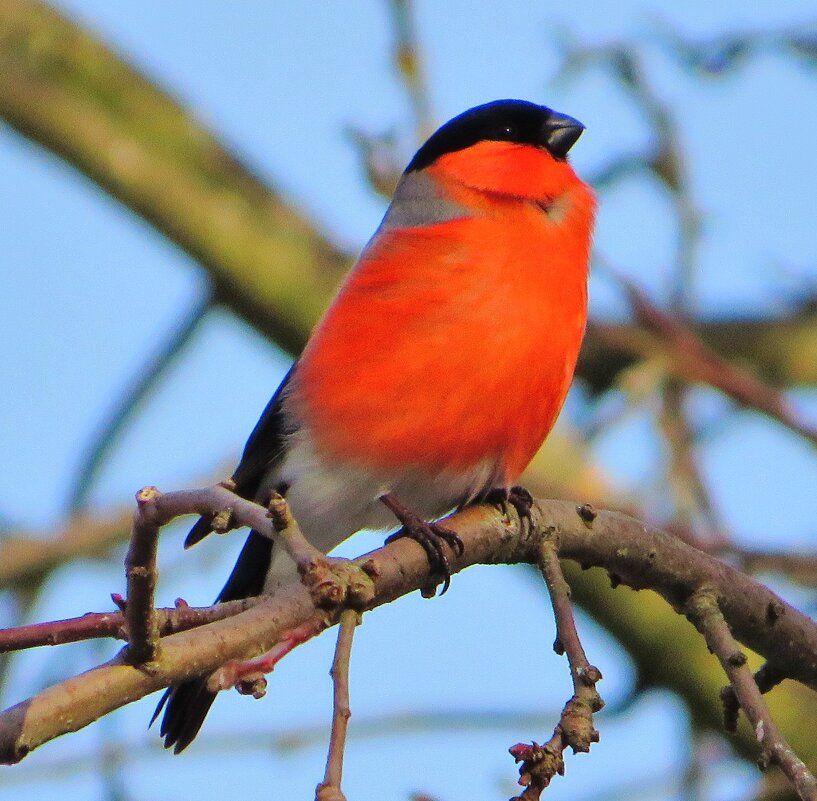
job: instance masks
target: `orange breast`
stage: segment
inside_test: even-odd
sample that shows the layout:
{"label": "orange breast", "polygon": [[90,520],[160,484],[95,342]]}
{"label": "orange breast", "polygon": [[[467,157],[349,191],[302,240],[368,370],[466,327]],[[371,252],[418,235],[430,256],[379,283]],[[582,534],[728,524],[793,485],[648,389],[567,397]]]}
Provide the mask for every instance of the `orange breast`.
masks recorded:
{"label": "orange breast", "polygon": [[562,218],[553,220],[532,203],[517,200],[495,201],[478,216],[426,227],[399,229],[375,236],[312,338],[297,367],[291,396],[321,453],[392,473],[411,465],[432,471],[464,470],[486,461],[498,464],[507,482],[513,482],[528,464],[554,423],[570,385],[586,321],[586,281],[592,207],[591,193],[582,184],[574,191],[587,193]]}

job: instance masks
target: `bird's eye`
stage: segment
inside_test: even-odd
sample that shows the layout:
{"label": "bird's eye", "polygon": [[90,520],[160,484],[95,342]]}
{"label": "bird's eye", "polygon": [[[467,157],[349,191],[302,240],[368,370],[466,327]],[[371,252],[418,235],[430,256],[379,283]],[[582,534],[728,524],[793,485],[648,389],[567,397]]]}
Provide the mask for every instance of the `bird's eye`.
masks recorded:
{"label": "bird's eye", "polygon": [[513,136],[515,132],[514,126],[509,124],[505,124],[507,125],[502,126],[501,130],[503,135],[509,138]]}

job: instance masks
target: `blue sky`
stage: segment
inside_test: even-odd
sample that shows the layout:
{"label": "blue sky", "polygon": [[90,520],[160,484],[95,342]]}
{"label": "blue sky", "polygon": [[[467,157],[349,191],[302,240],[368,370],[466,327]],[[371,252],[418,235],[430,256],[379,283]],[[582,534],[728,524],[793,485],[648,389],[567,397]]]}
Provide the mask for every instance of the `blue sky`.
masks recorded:
{"label": "blue sky", "polygon": [[[194,262],[74,171],[5,128],[0,128],[0,216],[2,227],[0,322],[8,389],[0,398],[0,438],[8,457],[0,462],[0,519],[43,532],[62,518],[72,472],[99,416],[201,293],[206,282]],[[411,153],[408,106],[390,67],[390,36],[383,2],[191,2],[63,0],[56,5],[86,23],[194,111],[265,178],[309,213],[336,243],[358,250],[379,222],[385,205],[365,184],[346,127],[398,131]],[[697,308],[703,313],[783,308],[797,283],[817,281],[813,194],[817,132],[816,76],[794,62],[763,54],[730,78],[703,84],[690,80],[655,47],[646,53],[656,87],[681,122],[696,196],[706,216],[697,284]],[[588,130],[575,150],[574,164],[583,175],[645,143],[648,130],[632,105],[600,70],[557,86],[552,80],[558,61],[553,35],[562,30],[587,43],[650,34],[658,18],[694,35],[808,23],[817,20],[817,7],[800,2],[718,3],[577,2],[566,6],[528,2],[428,2],[418,3],[418,24],[433,108],[441,121],[475,104],[499,97],[522,97],[547,103],[584,121]],[[525,709],[533,696],[542,710],[556,713],[568,694],[567,665],[549,652],[553,634],[544,592],[520,571],[475,569],[458,577],[450,594],[430,604],[412,597],[367,618],[354,650],[353,707],[356,718],[389,710],[458,708]],[[122,440],[92,496],[99,506],[120,506],[144,483],[169,489],[210,478],[239,449],[286,367],[287,358],[226,313],[210,316],[181,361]],[[725,518],[747,542],[812,546],[815,534],[807,505],[789,503],[814,492],[817,464],[808,448],[768,423],[742,415],[701,452]],[[538,731],[499,730],[476,734],[450,754],[450,733],[351,742],[345,785],[350,798],[370,798],[375,774],[380,798],[399,799],[420,788],[441,799],[507,797],[514,769],[504,749],[517,739],[546,736],[547,726]],[[229,752],[217,765],[204,745],[180,759],[154,754],[134,760],[123,771],[134,798],[212,798],[244,788],[249,796],[306,797],[322,774],[323,744],[285,756]],[[225,693],[205,730],[227,744],[234,733],[277,731],[328,720],[330,635],[296,652],[277,670],[262,704]],[[674,236],[665,197],[641,180],[632,180],[602,197],[596,247],[658,298],[666,297]],[[568,774],[548,791],[553,798],[586,797],[604,774],[612,783],[632,744],[623,734],[637,729],[656,756],[644,772],[670,770],[685,760],[685,721],[675,700],[655,693],[605,725],[593,755],[568,759]],[[153,704],[150,699],[34,754],[16,772],[42,772],[42,783],[24,790],[0,775],[0,798],[43,797],[57,790],[51,761],[99,752],[106,741],[154,742],[143,730]],[[223,539],[182,554],[178,532],[163,541],[161,601],[207,602],[219,587],[241,538]],[[643,412],[601,439],[593,454],[602,468],[625,489],[651,483],[653,496],[664,491],[654,476],[659,451]],[[32,617],[65,616],[109,607],[108,592],[122,589],[121,567],[83,563],[58,572]],[[11,702],[111,651],[74,648],[29,654],[18,661],[4,698]],[[585,619],[589,648],[604,665],[607,701],[623,696],[631,676],[626,659]],[[504,623],[519,606],[542,609],[541,661],[518,660],[520,634]],[[622,314],[625,308],[614,290],[598,275],[590,284],[596,314]],[[59,780],[59,793],[70,798],[103,798],[101,782],[87,775]],[[722,781],[713,797],[736,797],[746,786]],[[345,548],[358,554],[378,541],[363,534]],[[797,396],[806,413],[817,418],[810,394]],[[392,775],[382,767],[394,762],[408,766]],[[215,376],[232,392],[214,393]]]}

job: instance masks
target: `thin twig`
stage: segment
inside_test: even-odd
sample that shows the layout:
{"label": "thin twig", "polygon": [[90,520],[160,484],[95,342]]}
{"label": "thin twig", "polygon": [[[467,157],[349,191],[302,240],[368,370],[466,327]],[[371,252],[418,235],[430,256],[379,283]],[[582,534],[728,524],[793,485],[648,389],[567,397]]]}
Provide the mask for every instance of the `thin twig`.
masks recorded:
{"label": "thin twig", "polygon": [[145,487],[136,494],[137,507],[134,517],[131,541],[125,560],[127,584],[127,600],[124,611],[128,641],[127,658],[134,664],[152,663],[158,656],[160,639],[154,604],[154,593],[158,576],[156,562],[160,522],[157,518],[153,501],[162,494],[154,487]]}
{"label": "thin twig", "polygon": [[326,557],[323,553],[308,541],[294,517],[285,499],[281,494],[274,492],[271,497],[268,507],[268,514],[275,530],[280,536],[280,540],[298,568],[299,572],[305,572],[313,561]]}
{"label": "thin twig", "polygon": [[[430,105],[428,87],[424,78],[413,15],[411,0],[388,0],[387,6],[393,37],[393,62],[397,75],[405,91],[412,111],[413,139],[417,145],[427,139],[433,132],[436,126]],[[405,166],[405,154],[399,146],[398,138],[393,131],[373,134],[350,125],[347,132],[362,165],[369,185],[386,201],[390,201]]]}
{"label": "thin twig", "polygon": [[[731,733],[735,733],[737,729],[740,704],[733,686],[729,685],[722,688],[720,694],[723,707],[723,716],[724,728]],[[762,695],[769,692],[786,678],[785,673],[769,663],[765,663],[754,675],[754,679]]]}
{"label": "thin twig", "polygon": [[817,780],[790,747],[772,718],[758,685],[747,663],[747,659],[734,638],[719,606],[716,594],[710,588],[698,589],[690,598],[687,607],[692,620],[704,636],[710,650],[717,656],[729,679],[736,698],[748,719],[762,748],[759,764],[763,770],[772,760],[778,765],[789,779],[803,801],[817,801]]}
{"label": "thin twig", "polygon": [[[240,497],[229,488],[229,482],[223,482],[209,487],[163,493],[157,491],[149,493],[150,497],[141,501],[155,518],[156,523],[161,526],[182,515],[193,514],[210,517],[223,516],[225,520],[220,532],[242,527],[252,528],[268,538],[275,539],[276,533],[268,512],[264,507]],[[156,488],[146,488],[139,493],[149,490]]]}
{"label": "thin twig", "polygon": [[[12,652],[42,646],[52,646],[100,638],[127,639],[124,612],[90,613],[77,617],[42,623],[31,624],[0,630],[0,653]],[[155,608],[156,626],[161,637],[193,628],[238,614],[256,604],[260,598],[249,598],[205,607],[190,607],[185,604],[172,608]]]}
{"label": "thin twig", "polygon": [[[259,698],[257,684],[264,675],[271,672],[283,657],[300,645],[315,637],[331,625],[335,621],[327,615],[309,620],[298,626],[283,632],[278,642],[261,656],[250,659],[228,661],[209,677],[207,687],[213,693],[236,686],[244,694],[252,694]],[[247,685],[253,685],[252,692],[246,693]]]}
{"label": "thin twig", "polygon": [[661,394],[661,406],[658,418],[659,427],[667,443],[670,453],[668,461],[669,483],[675,497],[675,525],[692,532],[699,531],[701,535],[695,537],[700,541],[716,543],[722,548],[730,539],[707,486],[702,476],[695,454],[696,439],[689,422],[685,402],[690,387],[674,376],[666,376]]}
{"label": "thin twig", "polygon": [[283,496],[276,492],[271,497],[267,513],[280,540],[298,568],[302,584],[309,590],[314,606],[327,611],[326,615],[317,617],[283,633],[278,642],[263,655],[249,659],[230,660],[211,675],[208,681],[208,690],[215,692],[234,686],[241,693],[261,697],[266,691],[265,674],[271,672],[283,657],[336,622],[346,609],[362,610],[374,597],[373,573],[367,564],[357,565],[350,560],[327,557],[306,539]]}
{"label": "thin twig", "polygon": [[[563,751],[569,746],[575,752],[588,752],[592,743],[598,742],[599,736],[593,724],[593,714],[603,708],[604,703],[596,689],[596,683],[602,679],[601,671],[589,663],[579,638],[570,598],[570,589],[563,575],[556,547],[550,538],[541,538],[538,564],[548,589],[556,623],[557,636],[553,646],[556,653],[567,655],[573,686],[574,694],[564,707],[553,735],[546,744],[516,744],[510,750],[516,761],[521,762],[519,783],[526,787],[518,801],[535,801],[556,774],[564,775]],[[596,518],[595,510],[587,504],[577,509],[579,515],[590,528]]]}
{"label": "thin twig", "polygon": [[[600,671],[588,661],[577,630],[570,598],[570,589],[562,572],[557,551],[552,542],[544,539],[540,547],[540,557],[539,566],[548,588],[557,628],[557,638],[553,649],[558,653],[565,653],[568,659],[575,694],[588,702],[592,712],[599,711],[603,706],[603,702],[596,691],[595,686],[602,677]],[[589,751],[590,743],[598,740],[591,726],[591,730],[576,742],[568,741],[568,745],[579,751]]]}
{"label": "thin twig", "polygon": [[302,582],[308,589],[316,606],[323,609],[338,611],[343,607],[361,610],[370,602],[374,594],[373,576],[368,571],[366,564],[358,565],[347,559],[327,557],[306,539],[283,496],[276,492],[272,494],[268,509],[268,515],[279,538],[296,565]]}
{"label": "thin twig", "polygon": [[413,111],[416,141],[423,142],[434,130],[434,121],[430,106],[428,89],[423,72],[411,0],[389,0],[389,7],[394,40],[393,60],[399,76],[402,80]]}
{"label": "thin twig", "polygon": [[330,673],[332,677],[334,694],[332,723],[324,781],[316,787],[316,801],[346,801],[341,789],[343,763],[348,722],[351,715],[349,693],[349,669],[352,645],[355,630],[360,621],[359,615],[355,610],[347,609],[342,612],[340,618],[340,627],[334,659]]}
{"label": "thin twig", "polygon": [[754,58],[765,55],[797,56],[813,66],[817,60],[817,38],[808,25],[786,26],[774,29],[763,28],[754,30],[736,31],[704,37],[689,37],[679,32],[661,18],[653,21],[654,35],[665,51],[679,61],[683,67],[706,78],[719,77],[731,74]]}
{"label": "thin twig", "polygon": [[[612,48],[608,53],[608,64],[617,80],[631,95],[648,120],[654,140],[651,157],[644,160],[638,169],[648,171],[666,187],[678,225],[669,304],[674,314],[684,323],[691,317],[694,298],[694,283],[700,239],[702,214],[693,194],[681,129],[672,108],[650,83],[641,57],[635,49]],[[676,513],[684,525],[691,526],[701,514],[710,532],[720,534],[722,528],[709,493],[701,477],[693,452],[694,443],[684,402],[687,387],[676,378],[670,376],[660,387],[659,427],[667,440],[670,450],[669,466],[671,485],[675,492]]]}

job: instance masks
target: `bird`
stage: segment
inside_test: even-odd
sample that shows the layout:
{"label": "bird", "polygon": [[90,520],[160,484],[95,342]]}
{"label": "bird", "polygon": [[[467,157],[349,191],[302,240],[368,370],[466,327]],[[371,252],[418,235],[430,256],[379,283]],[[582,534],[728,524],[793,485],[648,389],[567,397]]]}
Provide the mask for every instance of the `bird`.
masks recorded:
{"label": "bird", "polygon": [[[237,495],[266,504],[274,492],[285,496],[296,520],[311,543],[325,553],[360,529],[389,530],[402,523],[399,533],[421,543],[439,580],[449,581],[446,549],[461,550],[459,538],[437,521],[448,511],[491,497],[505,500],[554,425],[571,384],[586,324],[588,267],[595,212],[595,194],[568,162],[568,153],[585,128],[574,118],[526,100],[504,99],[473,107],[441,126],[416,152],[399,180],[385,215],[296,361],[265,408],[247,442],[231,482]],[[252,530],[217,601],[222,602],[274,592],[298,575],[285,549]],[[202,677],[169,687],[152,718],[165,709],[160,731],[165,747],[181,753],[196,736],[215,697]],[[201,518],[186,537],[186,548],[203,539],[212,529],[212,519]]]}

